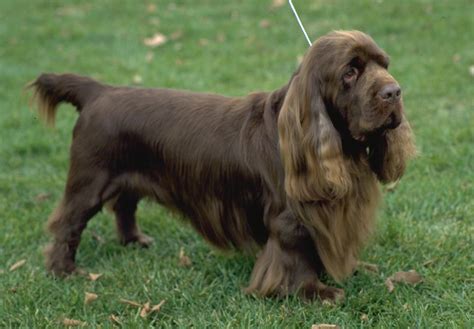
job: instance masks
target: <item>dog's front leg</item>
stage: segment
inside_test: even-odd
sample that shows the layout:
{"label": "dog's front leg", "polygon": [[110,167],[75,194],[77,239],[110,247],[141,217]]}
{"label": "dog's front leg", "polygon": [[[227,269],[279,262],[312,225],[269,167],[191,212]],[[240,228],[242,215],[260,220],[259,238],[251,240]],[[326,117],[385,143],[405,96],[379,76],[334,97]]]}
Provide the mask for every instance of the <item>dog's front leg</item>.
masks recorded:
{"label": "dog's front leg", "polygon": [[271,221],[269,227],[269,237],[255,264],[247,292],[263,296],[284,296],[296,293],[307,299],[313,299],[318,298],[322,300],[339,301],[344,298],[343,290],[327,286],[320,281],[318,275],[323,269],[313,242],[306,228],[298,222],[291,211],[285,211]]}

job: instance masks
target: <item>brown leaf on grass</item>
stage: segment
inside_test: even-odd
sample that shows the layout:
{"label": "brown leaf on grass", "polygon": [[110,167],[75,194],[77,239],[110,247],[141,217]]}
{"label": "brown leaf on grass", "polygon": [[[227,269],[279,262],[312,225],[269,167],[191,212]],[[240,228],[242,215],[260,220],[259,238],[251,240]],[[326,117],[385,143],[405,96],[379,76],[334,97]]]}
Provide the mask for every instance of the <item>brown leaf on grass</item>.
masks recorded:
{"label": "brown leaf on grass", "polygon": [[65,326],[81,326],[86,325],[86,322],[85,322],[78,320],[67,318],[65,318],[62,320],[62,324]]}
{"label": "brown leaf on grass", "polygon": [[42,192],[44,193],[39,193],[39,194],[35,196],[35,201],[38,202],[43,202],[47,200],[51,197],[51,193],[47,192]]}
{"label": "brown leaf on grass", "polygon": [[262,28],[268,28],[270,25],[270,21],[266,19],[264,19],[260,21],[259,26]]}
{"label": "brown leaf on grass", "polygon": [[285,4],[285,0],[273,0],[272,3],[271,8],[278,8],[284,5]]}
{"label": "brown leaf on grass", "polygon": [[98,295],[94,293],[85,292],[84,304],[87,305],[91,303],[97,299],[98,297]]}
{"label": "brown leaf on grass", "polygon": [[145,303],[141,309],[140,313],[140,317],[145,318],[147,317],[151,310],[150,303],[148,302],[146,303]]}
{"label": "brown leaf on grass", "polygon": [[26,263],[26,259],[21,259],[23,260],[20,260],[15,263],[11,266],[10,265],[9,271],[14,271],[21,267]]}
{"label": "brown leaf on grass", "polygon": [[138,303],[139,302],[132,301],[125,299],[121,299],[118,301],[124,304],[126,304],[136,307],[142,307],[142,304]]}
{"label": "brown leaf on grass", "polygon": [[88,276],[91,281],[96,281],[104,274],[98,273],[89,273]]}
{"label": "brown leaf on grass", "polygon": [[114,323],[119,324],[117,325],[122,325],[122,322],[121,322],[119,317],[113,314],[112,313],[109,317],[109,320],[113,322]]}
{"label": "brown leaf on grass", "polygon": [[192,263],[189,257],[185,254],[184,249],[185,248],[181,248],[179,254],[179,264],[184,267],[188,267],[192,265]]}
{"label": "brown leaf on grass", "polygon": [[313,324],[311,328],[312,329],[339,329],[340,327],[338,325],[330,324]]}
{"label": "brown leaf on grass", "polygon": [[422,277],[422,276],[412,269],[411,271],[405,272],[402,271],[394,273],[393,275],[386,279],[385,284],[386,285],[389,292],[392,292],[394,289],[394,283],[400,283],[400,282],[414,285],[421,282],[423,278]]}
{"label": "brown leaf on grass", "polygon": [[407,272],[400,271],[392,275],[392,281],[395,282],[401,282],[409,284],[416,284],[421,282],[422,280],[422,276],[414,270],[411,270]]}
{"label": "brown leaf on grass", "polygon": [[359,267],[366,270],[371,272],[378,273],[379,271],[378,265],[370,263],[361,261],[358,261],[358,267]]}
{"label": "brown leaf on grass", "polygon": [[151,13],[156,11],[157,7],[154,3],[151,3],[147,5],[147,12]]}
{"label": "brown leaf on grass", "polygon": [[158,304],[157,304],[152,307],[150,311],[150,313],[153,312],[159,312],[162,306],[165,302],[165,300],[160,301]]}
{"label": "brown leaf on grass", "polygon": [[459,63],[461,59],[461,56],[458,54],[454,54],[452,58],[453,63]]}
{"label": "brown leaf on grass", "polygon": [[152,37],[144,39],[144,44],[147,46],[152,47],[156,47],[161,45],[167,42],[167,37],[164,35],[160,33],[155,33]]}
{"label": "brown leaf on grass", "polygon": [[390,277],[386,279],[385,284],[385,285],[390,293],[394,290],[394,285],[392,281],[391,277]]}

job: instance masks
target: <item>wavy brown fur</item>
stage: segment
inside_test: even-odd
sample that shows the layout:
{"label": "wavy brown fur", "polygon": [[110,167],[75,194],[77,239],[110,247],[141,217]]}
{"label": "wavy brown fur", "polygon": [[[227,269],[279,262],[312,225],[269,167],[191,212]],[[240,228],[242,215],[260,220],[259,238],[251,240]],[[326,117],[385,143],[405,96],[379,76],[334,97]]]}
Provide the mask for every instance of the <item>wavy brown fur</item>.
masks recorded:
{"label": "wavy brown fur", "polygon": [[48,122],[53,123],[58,103],[69,102],[76,106],[79,116],[74,129],[69,173],[63,198],[47,225],[54,239],[45,252],[48,270],[60,276],[74,271],[76,251],[87,222],[107,203],[115,214],[120,243],[133,242],[147,245],[152,241],[138,229],[135,214],[139,200],[147,196],[187,217],[195,229],[216,247],[246,250],[261,247],[247,291],[265,296],[298,293],[306,298],[339,299],[344,295],[341,290],[325,286],[318,277],[325,270],[338,281],[353,271],[359,250],[371,232],[380,195],[377,180],[387,182],[399,180],[413,151],[410,126],[404,116],[397,83],[387,72],[388,57],[369,37],[358,31],[330,33],[316,41],[287,85],[271,93],[254,93],[242,98],[236,98],[166,89],[147,89],[107,86],[91,79],[70,74],[43,74],[33,84],[41,112]]}

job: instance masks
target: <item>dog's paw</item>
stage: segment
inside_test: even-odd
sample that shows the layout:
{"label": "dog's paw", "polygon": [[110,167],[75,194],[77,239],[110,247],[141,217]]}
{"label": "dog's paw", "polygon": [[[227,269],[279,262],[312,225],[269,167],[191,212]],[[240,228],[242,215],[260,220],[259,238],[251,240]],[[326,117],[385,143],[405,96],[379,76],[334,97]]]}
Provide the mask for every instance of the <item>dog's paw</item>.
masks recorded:
{"label": "dog's paw", "polygon": [[135,236],[124,239],[121,240],[121,244],[124,245],[132,244],[137,244],[142,247],[147,248],[154,242],[154,239],[151,237],[142,233],[140,233],[136,235]]}
{"label": "dog's paw", "polygon": [[343,302],[345,298],[345,295],[344,290],[337,288],[326,286],[327,287],[321,289],[317,292],[318,296],[321,301],[326,302],[337,304]]}
{"label": "dog's paw", "polygon": [[65,243],[59,243],[55,242],[48,245],[44,248],[45,264],[47,271],[51,274],[56,277],[65,277],[73,273],[76,269],[74,261],[70,254],[68,245]]}

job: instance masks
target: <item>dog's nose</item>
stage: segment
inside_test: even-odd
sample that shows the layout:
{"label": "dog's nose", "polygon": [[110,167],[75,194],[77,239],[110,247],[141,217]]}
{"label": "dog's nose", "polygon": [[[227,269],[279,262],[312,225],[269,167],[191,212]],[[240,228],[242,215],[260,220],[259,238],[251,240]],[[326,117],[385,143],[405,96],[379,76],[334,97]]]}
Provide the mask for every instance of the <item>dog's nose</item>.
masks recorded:
{"label": "dog's nose", "polygon": [[390,84],[385,86],[379,91],[379,95],[384,101],[391,102],[395,102],[399,100],[401,96],[401,90],[398,84]]}

